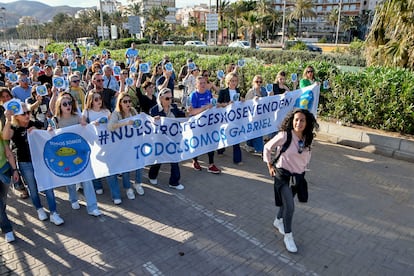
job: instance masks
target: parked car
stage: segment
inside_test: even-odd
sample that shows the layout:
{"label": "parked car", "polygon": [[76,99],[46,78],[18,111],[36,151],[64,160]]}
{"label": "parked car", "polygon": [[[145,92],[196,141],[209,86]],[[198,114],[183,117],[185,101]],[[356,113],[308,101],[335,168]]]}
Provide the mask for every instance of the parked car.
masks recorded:
{"label": "parked car", "polygon": [[286,41],[285,41],[282,47],[283,50],[288,50],[298,44],[302,44],[303,45],[303,49],[301,50],[304,50],[316,52],[322,53],[322,48],[313,44],[312,43],[298,40],[288,40]]}
{"label": "parked car", "polygon": [[[246,48],[251,48],[250,42],[249,41],[239,40],[237,41],[232,42],[227,46],[230,47],[235,47],[244,48],[248,49]],[[256,49],[259,49],[258,45],[257,47],[256,45]]]}
{"label": "parked car", "polygon": [[175,46],[175,43],[172,41],[164,41],[162,44],[162,46]]}
{"label": "parked car", "polygon": [[196,40],[192,41],[189,41],[185,42],[184,46],[189,46],[204,47],[208,45],[204,42]]}
{"label": "parked car", "polygon": [[313,44],[309,42],[305,42],[306,46],[308,51],[313,51],[322,53],[322,48]]}

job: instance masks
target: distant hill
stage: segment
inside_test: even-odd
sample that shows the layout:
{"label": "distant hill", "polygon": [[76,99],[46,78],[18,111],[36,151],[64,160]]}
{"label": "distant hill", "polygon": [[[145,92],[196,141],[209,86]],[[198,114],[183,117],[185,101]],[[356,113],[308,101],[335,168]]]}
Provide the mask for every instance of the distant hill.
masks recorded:
{"label": "distant hill", "polygon": [[73,15],[79,10],[84,9],[80,7],[58,6],[53,7],[43,3],[34,1],[26,1],[23,0],[10,3],[0,3],[0,7],[5,8],[6,23],[8,27],[12,27],[17,25],[20,17],[25,16],[32,16],[37,18],[41,23],[46,22],[52,19],[56,14],[61,13],[67,13]]}

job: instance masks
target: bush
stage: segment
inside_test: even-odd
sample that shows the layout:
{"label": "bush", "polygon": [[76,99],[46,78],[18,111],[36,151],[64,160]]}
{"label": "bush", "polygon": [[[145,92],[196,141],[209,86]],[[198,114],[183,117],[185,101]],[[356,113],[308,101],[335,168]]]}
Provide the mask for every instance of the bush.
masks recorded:
{"label": "bush", "polygon": [[[320,54],[309,52],[281,51],[268,51],[223,47],[186,47],[182,46],[164,47],[159,45],[141,44],[138,48],[141,56],[145,60],[155,64],[161,61],[166,53],[170,58],[177,74],[188,58],[192,58],[199,67],[210,71],[211,81],[218,83],[216,76],[217,70],[225,70],[228,64],[235,63],[240,59],[246,59],[246,65],[239,69],[240,80],[239,86],[243,95],[251,88],[253,77],[258,74],[262,75],[265,83],[273,83],[278,71],[284,70],[288,76],[295,72],[300,79],[304,68],[308,65],[314,66],[316,73],[316,78],[320,81],[329,80],[331,86],[327,91],[321,90],[318,115],[348,123],[363,125],[373,128],[391,131],[395,131],[405,134],[414,134],[414,73],[408,70],[382,67],[370,67],[358,72],[340,72],[336,65],[344,64],[349,65],[360,65],[360,57],[349,54]],[[125,48],[111,51],[112,58],[120,61],[124,60]],[[63,51],[65,43],[48,45],[47,50],[59,53]],[[102,47],[93,47],[88,54],[101,55]],[[289,87],[294,88],[289,76],[286,81]],[[123,43],[130,43],[132,40],[127,40]]]}

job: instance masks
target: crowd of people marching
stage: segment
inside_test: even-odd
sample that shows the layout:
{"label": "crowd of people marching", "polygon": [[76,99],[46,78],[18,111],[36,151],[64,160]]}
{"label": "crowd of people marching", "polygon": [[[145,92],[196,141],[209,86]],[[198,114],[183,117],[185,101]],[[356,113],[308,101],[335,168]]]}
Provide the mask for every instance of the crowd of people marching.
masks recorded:
{"label": "crowd of people marching", "polygon": [[[178,73],[172,69],[170,57],[166,56],[160,61],[150,61],[154,66],[150,72],[148,63],[140,57],[134,43],[125,51],[125,60],[113,61],[109,51],[104,50],[101,55],[86,57],[75,44],[72,48],[68,44],[63,53],[50,53],[42,49],[35,51],[3,51],[0,56],[0,131],[0,180],[1,228],[7,242],[15,241],[11,223],[6,215],[6,200],[10,182],[23,198],[30,198],[40,220],[49,220],[57,226],[64,223],[57,210],[55,197],[53,189],[43,191],[48,205],[49,215],[44,209],[41,202],[34,174],[27,135],[34,129],[56,129],[78,124],[82,125],[107,123],[108,130],[112,131],[135,122],[126,119],[141,112],[146,113],[156,119],[160,117],[183,117],[196,115],[214,106],[224,107],[234,102],[285,93],[291,90],[286,84],[287,74],[282,71],[277,73],[271,88],[265,87],[263,77],[259,75],[254,76],[251,89],[242,98],[239,88],[238,65],[232,64],[221,74],[219,83],[211,82],[209,70],[202,70],[189,58]],[[118,180],[119,176],[127,199],[134,200],[136,194],[142,196],[146,193],[142,185],[143,169],[137,169],[131,174],[129,172],[67,186],[68,196],[72,209],[79,209],[78,189],[82,189],[86,199],[88,215],[101,216],[96,196],[104,193],[103,183],[107,183],[113,202],[117,205],[122,203],[121,189]],[[281,179],[270,159],[270,153],[277,146],[283,145],[287,136],[274,134],[267,137],[258,137],[248,141],[243,147],[248,151],[262,155],[269,166],[269,173],[277,179]],[[290,123],[285,123],[283,130],[293,130],[296,145],[299,141],[305,141],[302,147],[310,149],[315,123],[309,114],[304,111],[301,116],[292,115]],[[293,209],[290,199],[277,215],[274,224],[281,232],[289,234]],[[170,163],[169,188],[183,190],[184,186],[180,180],[180,169],[178,163]],[[302,173],[310,157],[297,153],[295,157],[301,160],[299,167],[288,163],[289,159],[281,158],[280,168],[285,166],[296,174]],[[208,161],[207,172],[220,175],[221,169],[214,163],[214,154],[223,154],[225,149],[208,152]],[[299,87],[307,86],[315,82],[314,69],[309,65],[304,71]],[[156,164],[149,167],[148,179],[150,184],[158,185],[157,177],[162,164]],[[233,162],[238,165],[243,165],[241,146],[237,144],[233,146]],[[3,106],[11,100],[20,100],[22,112],[17,113]],[[279,190],[275,189],[275,194],[281,194],[282,198],[294,198],[285,188]],[[295,130],[294,120],[307,123],[309,127]],[[202,169],[197,157],[192,160],[194,170],[201,171]],[[284,241],[289,251],[295,252],[295,248],[286,244],[290,240]],[[182,89],[182,97],[177,97],[176,89]],[[292,78],[295,90],[299,82]],[[268,146],[263,145],[265,140],[270,140]],[[134,176],[132,186],[130,176]],[[101,118],[108,118],[103,123]]]}

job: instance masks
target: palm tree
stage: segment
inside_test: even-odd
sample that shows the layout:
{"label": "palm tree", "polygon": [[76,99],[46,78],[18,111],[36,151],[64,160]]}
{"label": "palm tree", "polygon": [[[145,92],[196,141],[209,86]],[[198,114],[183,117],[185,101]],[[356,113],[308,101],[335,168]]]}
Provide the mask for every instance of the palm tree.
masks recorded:
{"label": "palm tree", "polygon": [[317,16],[314,10],[313,9],[314,5],[312,0],[297,0],[294,6],[294,8],[289,17],[290,20],[296,20],[297,24],[297,35],[301,37],[301,24],[303,19],[311,18],[315,18]]}
{"label": "palm tree", "polygon": [[247,30],[250,40],[250,47],[255,49],[256,47],[256,33],[259,28],[260,30],[260,22],[258,13],[254,11],[249,11],[251,12],[244,13],[242,16],[242,20],[243,24],[241,28],[239,29],[243,30]]}
{"label": "palm tree", "polygon": [[345,33],[348,32],[348,42],[351,42],[351,37],[353,33],[354,32],[352,31],[357,29],[357,21],[355,16],[343,16],[341,20],[341,27],[344,31]]}
{"label": "palm tree", "polygon": [[138,16],[142,15],[142,2],[136,3],[138,2],[133,2],[127,6],[125,10],[126,14],[126,15],[133,16]]}
{"label": "palm tree", "polygon": [[414,35],[414,0],[389,0],[384,2],[377,8],[371,30],[367,38],[367,47],[366,56],[368,64],[379,64],[391,66],[397,66],[414,69],[414,42],[412,38]]}
{"label": "palm tree", "polygon": [[266,18],[269,17],[271,15],[274,10],[272,8],[270,4],[270,0],[258,0],[256,4],[256,8],[255,10],[257,11],[260,21],[261,24],[260,29],[261,29],[260,36],[266,31],[265,28],[266,28],[268,19]]}
{"label": "palm tree", "polygon": [[228,16],[230,4],[231,3],[227,0],[220,0],[217,7],[220,24],[221,34],[221,40],[223,44],[224,42],[224,27],[225,21],[224,19],[227,14]]}

